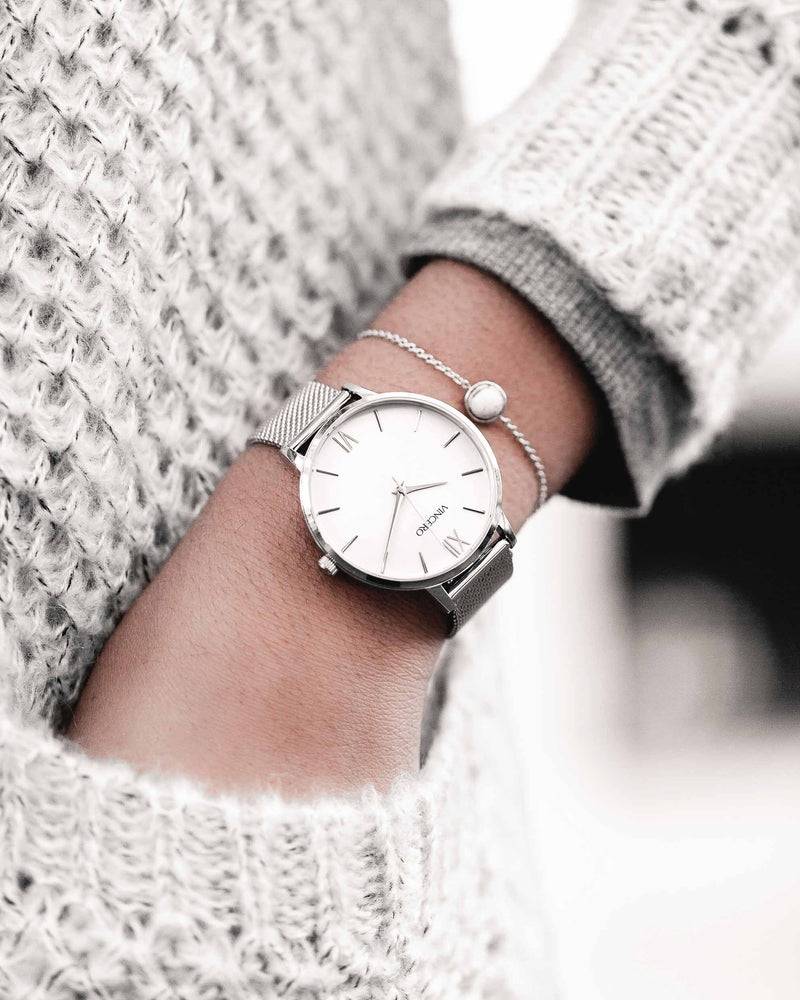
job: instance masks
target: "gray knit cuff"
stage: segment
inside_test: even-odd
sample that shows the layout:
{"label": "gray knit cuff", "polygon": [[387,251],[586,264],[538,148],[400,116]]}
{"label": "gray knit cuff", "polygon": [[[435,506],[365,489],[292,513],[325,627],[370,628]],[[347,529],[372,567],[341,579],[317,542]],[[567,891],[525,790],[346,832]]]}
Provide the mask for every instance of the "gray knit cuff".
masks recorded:
{"label": "gray knit cuff", "polygon": [[503,218],[466,210],[446,210],[431,216],[413,235],[404,253],[406,270],[411,275],[427,258],[444,257],[470,263],[498,277],[539,310],[577,354],[604,397],[611,416],[612,433],[564,492],[573,498],[637,513],[646,512],[666,475],[671,453],[686,437],[691,406],[687,386],[677,370],[657,350],[649,334],[614,308],[603,293],[546,233],[533,227],[522,227]]}

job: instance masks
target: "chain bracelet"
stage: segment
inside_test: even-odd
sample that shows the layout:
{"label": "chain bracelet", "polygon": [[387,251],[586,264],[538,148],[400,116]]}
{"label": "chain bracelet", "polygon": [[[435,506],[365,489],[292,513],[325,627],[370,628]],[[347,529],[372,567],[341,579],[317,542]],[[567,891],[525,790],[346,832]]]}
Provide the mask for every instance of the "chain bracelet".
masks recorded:
{"label": "chain bracelet", "polygon": [[[447,377],[465,391],[464,405],[469,416],[474,420],[481,423],[489,423],[499,419],[519,443],[534,467],[538,486],[534,510],[540,509],[548,498],[548,482],[543,462],[533,446],[514,423],[502,413],[507,399],[504,390],[494,382],[482,381],[474,384],[416,344],[404,337],[385,330],[367,329],[359,334],[356,339],[378,338],[394,344],[409,352]],[[485,397],[490,396],[489,403],[478,406],[471,397],[476,390]]]}

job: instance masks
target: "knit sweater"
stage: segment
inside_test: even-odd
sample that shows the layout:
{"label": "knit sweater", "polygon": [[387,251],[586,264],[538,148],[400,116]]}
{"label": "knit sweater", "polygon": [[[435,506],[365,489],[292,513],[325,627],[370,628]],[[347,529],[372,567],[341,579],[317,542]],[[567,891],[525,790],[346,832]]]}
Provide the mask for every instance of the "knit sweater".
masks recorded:
{"label": "knit sweater", "polygon": [[422,201],[422,224],[411,240],[410,255],[451,255],[495,273],[541,309],[576,351],[604,394],[616,429],[619,454],[604,454],[570,487],[573,496],[645,511],[666,476],[682,470],[706,449],[731,418],[744,375],[797,308],[800,291],[800,131],[800,6],[792,0],[746,4],[733,0],[584,0],[581,18],[540,79],[507,113],[470,135]]}
{"label": "knit sweater", "polygon": [[617,436],[600,469],[588,468],[573,490],[587,499],[645,506],[663,477],[698,454],[728,418],[743,374],[800,299],[800,17],[789,3],[733,5],[722,0],[608,0],[584,12],[547,71],[508,113],[454,145],[461,129],[456,76],[441,0],[28,0],[4,5],[0,30],[0,779],[0,997],[539,997],[550,991],[536,892],[526,876],[526,841],[489,623],[467,631],[439,677],[436,721],[422,769],[389,792],[296,804],[274,795],[224,798],[186,781],[88,759],[57,733],[109,631],[176,544],[259,419],[359,329],[425,255],[445,254],[491,269],[545,313],[577,352],[606,398]]}

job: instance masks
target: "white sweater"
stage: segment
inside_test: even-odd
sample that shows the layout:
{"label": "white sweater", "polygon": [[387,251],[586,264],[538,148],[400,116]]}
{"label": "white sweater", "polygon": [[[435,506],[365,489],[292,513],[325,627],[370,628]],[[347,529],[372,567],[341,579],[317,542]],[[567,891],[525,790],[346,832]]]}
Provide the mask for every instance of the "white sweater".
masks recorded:
{"label": "white sweater", "polygon": [[573,490],[589,500],[644,507],[665,475],[702,451],[732,411],[740,378],[800,300],[800,16],[791,3],[730,3],[725,0],[607,0],[588,8],[544,75],[507,114],[466,138],[452,158],[460,114],[444,5],[433,0],[26,0],[5,5],[0,22],[0,997],[246,998],[541,997],[551,990],[536,894],[526,875],[526,831],[517,812],[516,778],[498,698],[491,634],[469,631],[441,677],[442,710],[422,772],[389,793],[301,804],[270,796],[224,799],[178,779],[137,774],[121,764],[90,760],[55,734],[111,628],[178,541],[259,419],[359,329],[426,254],[469,260],[501,276],[551,318],[593,374],[613,414],[618,440],[603,464],[613,477],[588,468]]}

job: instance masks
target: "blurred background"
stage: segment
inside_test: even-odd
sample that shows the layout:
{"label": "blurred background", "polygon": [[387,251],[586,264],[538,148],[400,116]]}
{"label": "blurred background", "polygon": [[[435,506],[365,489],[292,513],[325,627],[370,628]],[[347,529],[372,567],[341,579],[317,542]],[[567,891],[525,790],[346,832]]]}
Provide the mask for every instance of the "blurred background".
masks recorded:
{"label": "blurred background", "polygon": [[[515,667],[507,694],[510,712],[524,750],[528,804],[534,818],[543,890],[552,916],[564,1000],[780,1000],[800,995],[800,538],[795,524],[800,492],[800,323],[778,345],[749,386],[738,421],[712,458],[662,494],[649,519],[628,522],[558,499],[522,534],[514,579],[499,602],[504,626],[497,636]],[[574,2],[451,0],[469,116],[478,122],[503,109],[530,81],[570,25]],[[519,617],[532,618],[537,628],[532,642],[520,649]]]}

